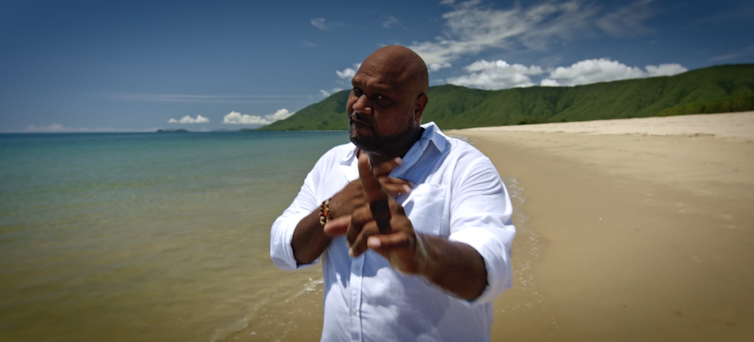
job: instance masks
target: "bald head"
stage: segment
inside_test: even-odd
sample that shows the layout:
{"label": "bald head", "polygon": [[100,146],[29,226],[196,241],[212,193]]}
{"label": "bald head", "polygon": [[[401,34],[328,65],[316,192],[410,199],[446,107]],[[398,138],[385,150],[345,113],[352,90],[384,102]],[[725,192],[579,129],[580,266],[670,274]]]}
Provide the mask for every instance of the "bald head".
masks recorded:
{"label": "bald head", "polygon": [[370,159],[382,157],[390,159],[404,154],[421,135],[421,119],[428,100],[428,73],[426,65],[419,55],[406,47],[394,45],[380,48],[365,59],[351,81],[353,88],[346,104],[346,111],[348,115],[351,141],[362,150],[370,153]]}
{"label": "bald head", "polygon": [[[364,60],[362,67],[367,66],[380,70],[383,76],[389,78],[404,90],[409,92],[416,96],[427,93],[428,89],[428,71],[425,63],[420,56],[410,49],[399,45],[390,45],[378,49]],[[361,67],[359,71],[363,71]]]}

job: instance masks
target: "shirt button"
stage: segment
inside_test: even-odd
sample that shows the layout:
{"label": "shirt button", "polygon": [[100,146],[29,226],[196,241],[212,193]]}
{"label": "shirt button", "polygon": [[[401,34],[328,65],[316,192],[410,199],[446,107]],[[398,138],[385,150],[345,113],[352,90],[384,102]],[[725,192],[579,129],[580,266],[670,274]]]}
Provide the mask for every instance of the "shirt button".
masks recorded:
{"label": "shirt button", "polygon": [[351,312],[351,313],[354,317],[355,315],[356,317],[357,311],[356,309],[352,309]]}
{"label": "shirt button", "polygon": [[355,267],[354,265],[354,270],[357,271],[361,270],[360,269],[360,268],[357,264]]}

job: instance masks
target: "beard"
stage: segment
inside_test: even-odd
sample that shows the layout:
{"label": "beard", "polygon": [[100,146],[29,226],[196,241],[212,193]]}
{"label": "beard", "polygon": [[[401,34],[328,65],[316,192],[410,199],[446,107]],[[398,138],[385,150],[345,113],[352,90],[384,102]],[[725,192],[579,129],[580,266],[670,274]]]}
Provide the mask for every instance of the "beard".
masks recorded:
{"label": "beard", "polygon": [[[409,119],[409,122],[405,130],[400,133],[391,135],[378,135],[378,134],[373,126],[369,126],[373,134],[370,136],[358,136],[355,130],[353,121],[351,117],[349,117],[349,135],[351,142],[355,144],[359,149],[368,152],[377,152],[386,149],[388,149],[409,137],[415,128],[412,115]],[[359,114],[355,112],[352,115],[358,118]],[[361,122],[365,122],[365,120],[358,120]]]}

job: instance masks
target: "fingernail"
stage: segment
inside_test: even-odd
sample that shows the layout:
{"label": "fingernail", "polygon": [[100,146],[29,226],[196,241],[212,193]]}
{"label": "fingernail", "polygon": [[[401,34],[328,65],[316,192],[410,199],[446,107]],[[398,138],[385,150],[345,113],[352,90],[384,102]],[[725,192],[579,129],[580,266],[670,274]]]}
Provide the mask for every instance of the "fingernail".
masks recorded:
{"label": "fingernail", "polygon": [[403,184],[405,185],[402,185],[402,186],[404,190],[406,194],[407,192],[407,194],[411,192],[411,188],[407,185]]}
{"label": "fingernail", "polygon": [[399,157],[397,157],[393,160],[399,165],[403,164],[402,163],[402,159]]}
{"label": "fingernail", "polygon": [[352,248],[349,248],[349,252],[348,253],[350,257],[354,257],[354,253]]}
{"label": "fingernail", "polygon": [[380,240],[376,237],[370,237],[368,240],[368,244],[370,248],[378,248],[382,245],[381,244]]}
{"label": "fingernail", "polygon": [[414,183],[410,181],[408,181],[408,185],[412,188],[414,187]]}

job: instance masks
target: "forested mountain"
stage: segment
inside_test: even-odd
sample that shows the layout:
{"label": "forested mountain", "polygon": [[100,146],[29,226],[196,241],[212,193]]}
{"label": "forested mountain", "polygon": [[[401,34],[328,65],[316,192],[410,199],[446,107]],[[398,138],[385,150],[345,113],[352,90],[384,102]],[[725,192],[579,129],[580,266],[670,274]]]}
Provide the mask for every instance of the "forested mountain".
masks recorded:
{"label": "forested mountain", "polygon": [[[678,75],[608,82],[569,87],[543,87],[539,86],[490,91],[447,85],[430,87],[428,94],[429,100],[422,122],[434,121],[443,129],[555,122],[582,121],[623,118],[744,111],[754,110],[754,64],[738,65],[722,65],[689,71]],[[345,106],[350,91],[344,90],[299,111],[290,117],[259,129],[261,130],[344,130],[348,128]]]}

